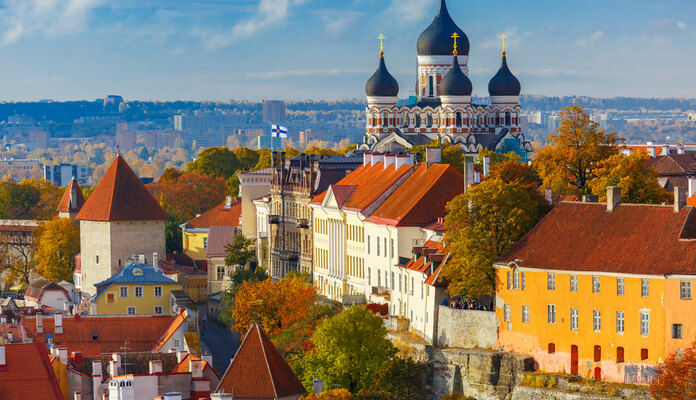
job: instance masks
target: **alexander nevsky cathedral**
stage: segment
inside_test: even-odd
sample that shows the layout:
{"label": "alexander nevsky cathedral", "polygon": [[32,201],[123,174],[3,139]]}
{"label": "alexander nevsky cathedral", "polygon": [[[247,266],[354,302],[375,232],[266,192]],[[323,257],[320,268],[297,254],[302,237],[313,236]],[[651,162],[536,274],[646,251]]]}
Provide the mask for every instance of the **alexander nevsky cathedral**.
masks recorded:
{"label": "alexander nevsky cathedral", "polygon": [[411,98],[408,105],[397,105],[400,85],[388,70],[381,50],[378,68],[365,84],[368,106],[366,110],[366,132],[358,149],[389,153],[399,153],[415,145],[429,144],[433,139],[458,144],[464,153],[473,154],[484,148],[504,152],[516,152],[525,161],[532,150],[530,143],[525,140],[523,128],[520,120],[521,108],[519,104],[521,84],[508,67],[504,47],[500,67],[488,84],[490,105],[471,104],[472,83],[468,77],[469,42],[465,33],[458,27],[449,14],[445,0],[441,0],[439,11],[430,25],[420,34],[417,44],[418,61],[417,80],[415,90],[416,96]]}

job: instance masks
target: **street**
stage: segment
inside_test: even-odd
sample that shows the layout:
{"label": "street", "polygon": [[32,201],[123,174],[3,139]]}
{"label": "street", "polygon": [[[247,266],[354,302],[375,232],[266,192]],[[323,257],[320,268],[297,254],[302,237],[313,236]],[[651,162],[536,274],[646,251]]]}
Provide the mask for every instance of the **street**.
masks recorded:
{"label": "street", "polygon": [[208,320],[207,315],[207,303],[199,303],[199,323],[201,334],[201,349],[203,353],[211,354],[213,357],[213,367],[221,377],[226,371],[240,344],[240,339],[238,334],[220,325],[214,319]]}

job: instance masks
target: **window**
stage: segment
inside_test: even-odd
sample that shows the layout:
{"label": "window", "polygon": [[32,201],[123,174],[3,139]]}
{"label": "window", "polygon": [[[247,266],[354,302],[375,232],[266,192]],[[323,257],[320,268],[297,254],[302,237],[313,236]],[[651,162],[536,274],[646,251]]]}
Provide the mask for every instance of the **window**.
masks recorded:
{"label": "window", "polygon": [[384,248],[384,254],[385,258],[388,256],[387,251],[387,240],[386,236],[383,240]]}
{"label": "window", "polygon": [[648,336],[649,334],[649,312],[643,311],[642,310],[640,317],[640,332],[642,336]]}
{"label": "window", "polygon": [[377,287],[382,286],[381,279],[381,271],[378,271],[377,274]]}
{"label": "window", "polygon": [[592,293],[600,293],[600,277],[598,276],[593,276],[592,279],[593,285],[592,289]]}
{"label": "window", "polygon": [[421,295],[421,299],[425,298],[424,297],[424,284],[425,283],[421,282],[421,291],[420,289]]}
{"label": "window", "polygon": [[394,240],[392,237],[390,240],[390,255],[393,259],[394,255]]}
{"label": "window", "polygon": [[672,327],[672,338],[675,339],[682,339],[682,324],[673,324]]}
{"label": "window", "polygon": [[509,270],[507,273],[507,289],[511,289],[512,285],[511,278],[511,273]]}
{"label": "window", "polygon": [[162,297],[162,286],[155,286],[154,289],[154,296],[157,297]]}
{"label": "window", "polygon": [[641,360],[643,360],[643,361],[648,359],[648,349],[644,348],[642,348],[641,351]]}
{"label": "window", "polygon": [[641,297],[649,297],[649,281],[646,279],[641,279]]}
{"label": "window", "polygon": [[570,292],[577,292],[578,290],[578,276],[576,275],[571,275],[570,278]]}
{"label": "window", "polygon": [[371,268],[368,267],[367,272],[368,280],[368,284],[371,285]]}
{"label": "window", "polygon": [[399,292],[401,292],[402,288],[402,284],[401,277],[398,278],[399,286]]}
{"label": "window", "polygon": [[407,293],[408,291],[408,277],[405,275],[403,276],[404,280],[404,293]]}
{"label": "window", "polygon": [[107,303],[114,303],[115,301],[115,297],[113,293],[108,293],[107,296]]}
{"label": "window", "polygon": [[570,313],[570,326],[571,330],[576,331],[578,330],[578,309],[574,308],[571,308]]}
{"label": "window", "polygon": [[594,361],[596,362],[600,362],[601,360],[601,346],[597,345],[595,345],[594,348]]}
{"label": "window", "polygon": [[162,314],[163,310],[163,307],[161,306],[154,306],[154,314]]}
{"label": "window", "polygon": [[617,311],[616,314],[616,333],[621,334],[625,333],[624,332],[624,323],[625,319],[624,312],[622,311]]}
{"label": "window", "polygon": [[412,276],[411,278],[410,295],[413,295],[414,293],[414,279]]}
{"label": "window", "polygon": [[529,321],[529,307],[525,305],[523,306],[522,307],[522,322],[524,323],[528,323]]}
{"label": "window", "polygon": [[380,256],[380,244],[379,237],[377,237],[376,240],[376,255],[379,256]]}
{"label": "window", "polygon": [[683,299],[691,299],[691,282],[689,281],[681,281],[680,284],[680,298]]}
{"label": "window", "polygon": [[513,289],[517,290],[518,288],[519,290],[519,272],[515,271],[513,271]]}
{"label": "window", "polygon": [[143,287],[141,286],[136,286],[135,289],[135,297],[143,297]]}
{"label": "window", "polygon": [[394,288],[394,273],[392,270],[391,275],[391,286],[390,286],[393,290]]}
{"label": "window", "polygon": [[506,322],[510,322],[511,320],[511,307],[509,304],[505,304],[504,307],[504,321]]}
{"label": "window", "polygon": [[555,274],[553,273],[548,273],[547,276],[547,290],[551,291],[554,290],[555,290]]}
{"label": "window", "polygon": [[369,256],[370,252],[370,235],[367,235],[367,253]]}
{"label": "window", "polygon": [[218,265],[217,267],[216,276],[218,281],[223,279],[225,272],[225,266],[223,265]]}
{"label": "window", "polygon": [[136,313],[136,307],[132,306],[128,306],[130,307],[127,307],[127,314],[130,315],[135,315]]}
{"label": "window", "polygon": [[122,298],[127,298],[128,296],[128,287],[126,286],[121,286],[119,289],[119,296]]}
{"label": "window", "polygon": [[521,274],[521,290],[525,290],[525,274],[523,271]]}
{"label": "window", "polygon": [[205,237],[203,239],[203,248],[206,249],[207,249],[207,245],[208,239],[209,238]]}
{"label": "window", "polygon": [[622,296],[624,295],[625,291],[625,285],[624,278],[617,278],[617,295]]}
{"label": "window", "polygon": [[547,305],[547,322],[551,324],[555,324],[556,322],[556,306],[554,305]]}
{"label": "window", "polygon": [[618,348],[617,346],[617,351],[616,362],[619,363],[623,363],[625,359],[624,356],[624,348],[620,346]]}
{"label": "window", "polygon": [[179,347],[180,346],[180,342],[179,339],[175,339],[174,341],[174,345],[175,347]]}
{"label": "window", "polygon": [[99,264],[99,255],[96,255],[96,264]]}
{"label": "window", "polygon": [[601,311],[599,310],[593,310],[593,329],[596,333],[601,331]]}
{"label": "window", "polygon": [[555,352],[555,343],[549,343],[547,347],[548,347],[548,354],[554,354]]}

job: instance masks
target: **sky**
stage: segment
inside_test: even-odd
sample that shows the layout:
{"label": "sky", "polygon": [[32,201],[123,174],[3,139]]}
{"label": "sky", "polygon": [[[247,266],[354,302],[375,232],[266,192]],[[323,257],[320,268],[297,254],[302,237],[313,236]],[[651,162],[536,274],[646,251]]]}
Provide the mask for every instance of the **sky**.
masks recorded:
{"label": "sky", "polygon": [[[279,99],[292,100],[365,98],[364,84],[378,64],[379,34],[385,34],[385,58],[388,68],[401,84],[400,98],[407,97],[415,84],[417,38],[436,15],[439,0],[0,0],[0,101],[65,100],[92,100],[116,93],[129,100],[209,100],[213,101]],[[581,1],[537,0],[447,0],[452,17],[469,38],[471,44],[469,67],[475,95],[487,96],[487,84],[500,65],[500,34],[507,34],[508,65],[522,83],[523,94],[558,96],[584,95],[602,97],[628,96],[645,97],[696,97],[696,0],[587,0]]]}

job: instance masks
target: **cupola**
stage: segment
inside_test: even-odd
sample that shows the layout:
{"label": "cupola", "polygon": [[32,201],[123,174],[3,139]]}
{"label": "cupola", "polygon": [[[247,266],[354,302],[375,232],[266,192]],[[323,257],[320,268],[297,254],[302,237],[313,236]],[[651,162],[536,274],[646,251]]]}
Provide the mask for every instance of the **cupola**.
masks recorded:
{"label": "cupola", "polygon": [[451,54],[451,37],[453,33],[457,33],[461,39],[457,45],[457,51],[459,55],[464,56],[469,55],[469,41],[466,35],[456,24],[452,19],[448,11],[445,0],[441,0],[439,11],[432,22],[420,35],[417,42],[417,52],[419,56],[443,56]]}

